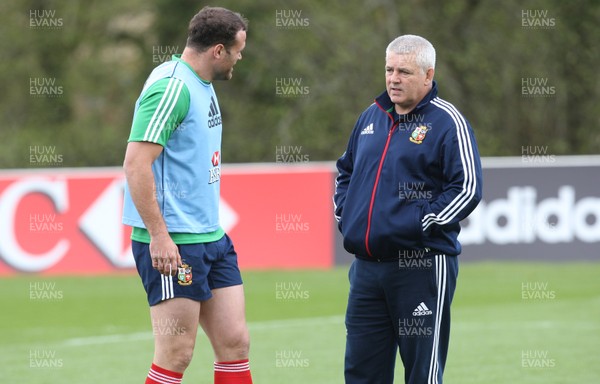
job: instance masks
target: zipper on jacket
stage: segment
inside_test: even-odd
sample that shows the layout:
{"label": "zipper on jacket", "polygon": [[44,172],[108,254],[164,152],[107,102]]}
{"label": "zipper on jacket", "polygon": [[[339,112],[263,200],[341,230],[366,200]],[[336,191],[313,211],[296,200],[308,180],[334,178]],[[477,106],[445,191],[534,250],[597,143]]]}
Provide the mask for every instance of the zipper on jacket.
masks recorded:
{"label": "zipper on jacket", "polygon": [[369,238],[371,226],[371,222],[375,197],[377,188],[379,181],[380,176],[383,165],[393,133],[401,121],[398,121],[393,124],[389,131],[385,146],[381,157],[374,184],[368,213],[366,234],[365,237],[365,246],[368,256],[373,257],[369,245]]}

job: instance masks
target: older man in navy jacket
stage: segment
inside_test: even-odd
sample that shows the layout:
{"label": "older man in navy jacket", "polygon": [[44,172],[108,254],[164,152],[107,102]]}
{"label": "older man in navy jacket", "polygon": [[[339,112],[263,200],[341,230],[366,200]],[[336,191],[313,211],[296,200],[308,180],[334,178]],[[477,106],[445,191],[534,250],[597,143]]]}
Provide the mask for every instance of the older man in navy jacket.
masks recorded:
{"label": "older man in navy jacket", "polygon": [[470,214],[480,201],[482,192],[481,164],[473,130],[459,111],[451,104],[437,96],[437,85],[434,79],[435,49],[425,38],[405,34],[391,42],[386,51],[386,89],[360,116],[351,135],[346,151],[337,162],[338,172],[334,198],[336,219],[343,235],[345,249],[356,256],[349,272],[350,289],[346,319],[347,335],[345,365],[345,379],[348,384],[393,383],[396,356],[399,349],[405,370],[405,382],[410,384],[441,383],[448,347],[450,324],[450,306],[455,288],[458,266],[457,259],[462,249],[457,239],[460,229],[459,222]]}

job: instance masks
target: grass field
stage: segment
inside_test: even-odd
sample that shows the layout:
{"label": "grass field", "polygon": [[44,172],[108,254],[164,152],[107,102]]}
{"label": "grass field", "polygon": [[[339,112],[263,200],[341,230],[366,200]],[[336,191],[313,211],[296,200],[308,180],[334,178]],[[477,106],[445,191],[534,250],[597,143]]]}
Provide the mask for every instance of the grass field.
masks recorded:
{"label": "grass field", "polygon": [[[599,349],[600,345],[600,263],[553,264],[507,263],[462,263],[453,308],[453,326],[445,383],[466,384],[600,383]],[[136,275],[101,277],[42,277],[25,275],[15,278],[0,279],[0,295],[2,306],[0,317],[0,382],[29,384],[56,383],[142,383],[149,367],[153,348],[151,327],[143,289]],[[247,312],[252,341],[251,365],[256,384],[328,384],[343,383],[343,360],[345,331],[343,322],[348,286],[345,267],[328,271],[289,271],[245,272]],[[186,372],[184,383],[212,383],[212,355],[206,338],[200,331],[193,362]],[[401,362],[398,358],[396,383],[403,383]]]}

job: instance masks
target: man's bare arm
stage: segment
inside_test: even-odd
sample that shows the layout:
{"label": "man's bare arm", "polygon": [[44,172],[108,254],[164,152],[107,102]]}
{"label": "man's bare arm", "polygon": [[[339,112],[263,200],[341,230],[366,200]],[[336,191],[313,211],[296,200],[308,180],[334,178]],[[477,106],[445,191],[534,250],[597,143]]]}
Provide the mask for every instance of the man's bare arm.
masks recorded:
{"label": "man's bare arm", "polygon": [[124,163],[125,174],[132,199],[151,237],[150,250],[153,266],[162,274],[176,274],[177,266],[181,264],[181,259],[177,247],[169,236],[167,227],[157,203],[155,182],[151,166],[155,159],[159,156],[163,149],[162,145],[146,142],[129,142],[127,148]]}

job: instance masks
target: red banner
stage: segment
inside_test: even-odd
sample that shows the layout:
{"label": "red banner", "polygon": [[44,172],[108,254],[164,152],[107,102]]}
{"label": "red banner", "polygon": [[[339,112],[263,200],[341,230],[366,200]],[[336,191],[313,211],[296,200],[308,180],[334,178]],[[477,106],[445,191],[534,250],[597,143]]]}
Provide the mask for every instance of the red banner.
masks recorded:
{"label": "red banner", "polygon": [[[88,169],[15,171],[0,173],[0,276],[24,272],[44,274],[101,274],[122,271],[131,272],[134,267],[129,238],[130,228],[121,224],[124,179],[120,168],[108,169]],[[238,254],[240,267],[247,269],[287,268],[327,268],[333,265],[334,254],[332,215],[332,170],[325,166],[224,166],[222,180],[221,223],[232,239]]]}

